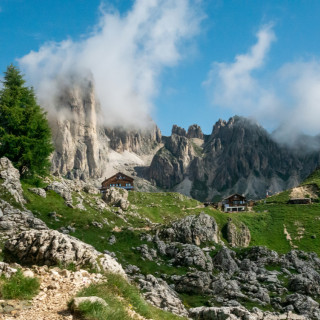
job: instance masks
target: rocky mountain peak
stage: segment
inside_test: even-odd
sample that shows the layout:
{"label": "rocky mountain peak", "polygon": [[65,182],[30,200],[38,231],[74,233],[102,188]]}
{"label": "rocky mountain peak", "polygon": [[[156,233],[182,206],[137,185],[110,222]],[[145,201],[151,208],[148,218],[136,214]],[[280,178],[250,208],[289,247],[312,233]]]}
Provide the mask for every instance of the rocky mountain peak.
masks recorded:
{"label": "rocky mountain peak", "polygon": [[124,165],[131,169],[138,165],[148,164],[151,160],[140,159],[140,155],[146,158],[154,153],[161,141],[161,133],[158,127],[150,121],[150,124],[144,128],[129,128],[122,125],[120,126],[116,124],[112,127],[107,128],[104,124],[104,115],[101,111],[100,104],[96,96],[94,84],[93,80],[89,77],[86,79],[72,79],[71,84],[66,85],[61,89],[59,98],[55,100],[55,108],[56,112],[51,112],[50,117],[50,122],[55,150],[52,159],[52,172],[66,176],[71,179],[79,179],[86,180],[92,178],[100,178],[105,174],[109,174],[114,171],[125,170]]}
{"label": "rocky mountain peak", "polygon": [[187,133],[185,129],[176,125],[173,125],[172,130],[172,135],[174,134],[185,137],[187,136]]}
{"label": "rocky mountain peak", "polygon": [[225,127],[227,123],[225,120],[220,119],[214,124],[211,135],[215,134],[216,132],[220,130],[221,127]]}
{"label": "rocky mountain peak", "polygon": [[188,139],[189,138],[194,138],[203,139],[204,137],[202,130],[200,126],[196,124],[192,124],[194,125],[189,126],[187,134]]}
{"label": "rocky mountain peak", "polygon": [[84,81],[74,82],[72,86],[64,88],[56,102],[56,106],[57,113],[55,116],[51,115],[50,120],[55,150],[52,160],[52,171],[60,174],[67,175],[71,178],[78,178],[85,179],[89,177],[100,177],[103,167],[103,163],[107,163],[108,143],[107,138],[98,120],[100,116],[100,104],[95,97],[95,90],[92,81]]}
{"label": "rocky mountain peak", "polygon": [[220,119],[216,122],[210,135],[198,140],[192,138],[204,136],[201,129],[197,124],[190,126],[186,135],[184,129],[174,126],[172,136],[166,138],[164,147],[154,158],[151,164],[149,179],[155,181],[158,186],[173,189],[201,200],[213,200],[236,192],[245,194],[251,198],[260,198],[265,196],[267,190],[278,192],[296,185],[311,172],[312,172],[319,162],[319,157],[318,153],[308,157],[297,153],[288,147],[277,143],[267,131],[252,119],[236,116],[227,121]]}

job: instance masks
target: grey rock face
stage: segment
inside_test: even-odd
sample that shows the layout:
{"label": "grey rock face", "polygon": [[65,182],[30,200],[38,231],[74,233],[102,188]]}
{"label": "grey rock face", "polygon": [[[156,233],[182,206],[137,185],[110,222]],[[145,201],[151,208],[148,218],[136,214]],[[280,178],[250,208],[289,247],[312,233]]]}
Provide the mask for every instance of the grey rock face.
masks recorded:
{"label": "grey rock face", "polygon": [[124,189],[120,188],[111,187],[110,189],[106,190],[106,191],[103,195],[103,199],[108,205],[113,206],[119,207],[123,210],[127,210],[130,204],[128,200],[128,191]]}
{"label": "grey rock face", "polygon": [[145,129],[128,130],[120,127],[114,128],[108,128],[104,130],[106,134],[110,140],[110,148],[117,152],[121,152],[128,151],[133,152],[139,155],[147,154],[151,153],[153,148],[157,145],[161,143],[161,133],[159,129],[156,125],[152,125]]}
{"label": "grey rock face", "polygon": [[15,168],[14,167],[9,159],[5,157],[1,157],[3,158],[0,158],[0,178],[4,180],[1,184],[1,186],[5,188],[14,198],[18,203],[23,204],[26,202],[23,196],[23,192],[20,181],[20,175],[19,171]]}
{"label": "grey rock face", "polygon": [[246,297],[241,291],[239,284],[236,280],[227,280],[222,276],[224,275],[220,275],[218,279],[213,281],[211,285],[212,293],[220,298],[227,298],[223,300],[226,301],[241,298],[246,298]]}
{"label": "grey rock face", "polygon": [[270,265],[275,265],[279,263],[280,262],[280,258],[277,252],[276,252],[265,247],[257,246],[249,249],[246,255],[246,258],[254,262],[255,262],[255,264],[259,266]]}
{"label": "grey rock face", "polygon": [[140,268],[134,265],[130,265],[130,264],[125,268],[125,272],[130,275],[132,275],[139,274],[141,270],[140,269]]}
{"label": "grey rock face", "polygon": [[234,259],[235,255],[235,253],[224,246],[216,255],[213,259],[213,265],[217,268],[227,273],[233,274],[235,272],[239,270],[238,266]]}
{"label": "grey rock face", "polygon": [[131,129],[119,127],[104,128],[104,120],[108,120],[101,111],[100,103],[97,100],[94,85],[94,81],[90,75],[85,79],[72,79],[72,85],[67,85],[63,83],[59,91],[60,95],[55,102],[55,113],[50,115],[49,120],[52,132],[53,140],[55,151],[52,158],[52,172],[66,176],[71,179],[77,179],[86,180],[89,178],[101,178],[107,168],[110,164],[109,159],[110,153],[115,151],[121,153],[125,151],[135,152],[140,155],[148,154],[161,143],[161,131],[151,122],[149,127],[145,129]]}
{"label": "grey rock face", "polygon": [[83,191],[89,194],[98,194],[99,192],[99,190],[95,187],[91,185],[88,184],[83,187]]}
{"label": "grey rock face", "polygon": [[185,137],[187,136],[186,130],[185,129],[180,127],[176,125],[173,125],[172,130],[172,134],[174,134]]}
{"label": "grey rock face", "polygon": [[312,273],[302,273],[304,274],[300,274],[292,276],[289,281],[288,286],[289,290],[294,292],[298,292],[303,294],[312,295],[319,295],[320,293],[320,284],[319,279],[315,279],[312,275]]}
{"label": "grey rock face", "polygon": [[40,188],[29,188],[28,190],[33,193],[38,195],[43,198],[46,198],[46,191],[44,189]]}
{"label": "grey rock face", "polygon": [[191,267],[195,267],[200,269],[204,271],[212,271],[213,267],[212,260],[208,253],[206,254],[196,245],[176,243],[170,243],[165,250],[166,255],[174,259],[174,264],[184,266]]}
{"label": "grey rock face", "polygon": [[286,303],[293,306],[295,311],[299,313],[300,314],[310,316],[311,319],[319,319],[320,317],[319,303],[315,301],[310,297],[307,297],[296,293],[286,297]]}
{"label": "grey rock face", "polygon": [[188,129],[187,136],[189,138],[194,138],[203,139],[204,137],[202,130],[197,124],[195,124],[191,125]]}
{"label": "grey rock face", "polygon": [[159,231],[159,237],[169,241],[171,241],[200,245],[200,244],[212,241],[218,243],[218,226],[214,218],[204,213],[200,213],[199,215],[192,215],[177,221],[173,222],[170,226]]}
{"label": "grey rock face", "polygon": [[[146,244],[139,247],[142,257],[157,261],[170,258],[169,263],[189,267],[190,271],[183,275],[164,276],[165,279],[169,279],[172,288],[177,292],[190,295],[203,295],[208,296],[208,304],[213,305],[219,304],[224,307],[205,307],[191,309],[189,316],[195,319],[228,319],[232,320],[241,319],[250,320],[254,319],[258,320],[301,319],[320,319],[320,313],[319,303],[315,300],[319,295],[320,276],[318,272],[320,268],[319,259],[315,254],[298,251],[292,251],[285,255],[280,255],[273,251],[263,247],[253,247],[247,250],[235,251],[223,246],[212,259],[207,251],[193,244],[186,244],[179,242],[169,242],[167,235],[166,242],[158,239],[157,234],[153,239],[159,255],[152,256],[151,249]],[[256,308],[249,311],[240,304],[250,302],[261,306],[273,308],[274,312],[263,312]],[[134,279],[144,279],[143,275],[133,269],[131,272]],[[288,290],[299,292],[295,294],[288,295]],[[277,270],[269,270],[269,266],[274,266]],[[175,234],[171,230],[168,234]]]}
{"label": "grey rock face", "polygon": [[90,266],[100,271],[107,271],[120,274],[124,276],[126,275],[120,264],[110,256],[106,254],[102,254],[97,251],[91,246],[71,236],[59,233],[58,231],[50,230],[40,231],[32,230],[23,232],[7,241],[5,244],[5,250],[14,258],[25,263],[44,265],[68,265],[72,263],[78,266]]}
{"label": "grey rock face", "polygon": [[169,311],[175,314],[182,316],[188,316],[188,313],[178,296],[174,290],[170,288],[166,282],[161,279],[158,279],[151,275],[147,275],[145,279],[140,279],[139,283],[140,289],[141,289],[146,300],[155,306],[167,311]]}
{"label": "grey rock face", "polygon": [[211,286],[213,279],[213,277],[211,273],[201,271],[198,271],[194,272],[190,272],[183,276],[175,278],[175,287],[176,291],[181,293],[196,294],[208,294],[212,293]]}
{"label": "grey rock face", "polygon": [[99,123],[100,106],[96,100],[94,86],[90,78],[77,83],[74,81],[72,87],[67,87],[61,88],[61,93],[60,97],[56,102],[56,114],[49,119],[52,133],[55,150],[52,160],[52,172],[66,175],[70,178],[80,178],[84,180],[89,177],[100,177],[104,168],[107,163],[108,145],[108,139]]}
{"label": "grey rock face", "polygon": [[308,318],[304,316],[300,316],[289,312],[285,314],[274,313],[268,312],[262,312],[258,309],[251,312],[242,307],[199,307],[197,308],[193,308],[189,310],[189,314],[193,319],[202,320],[264,320],[307,320]]}
{"label": "grey rock face", "polygon": [[71,204],[72,206],[72,195],[71,191],[67,185],[65,183],[57,181],[55,181],[51,183],[46,187],[46,190],[52,190],[58,194],[65,199],[66,203],[67,204]]}
{"label": "grey rock face", "polygon": [[[211,135],[203,135],[200,128],[195,125],[191,126],[186,135],[185,130],[174,126],[171,136],[164,139],[165,145],[154,157],[150,167],[149,178],[162,188],[172,189],[185,180],[191,181],[191,185],[188,189],[180,188],[185,194],[189,194],[201,201],[212,201],[213,196],[218,195],[223,197],[236,192],[245,194],[251,198],[260,198],[264,197],[266,190],[281,191],[292,187],[296,185],[316,168],[320,164],[319,152],[306,157],[304,152],[300,155],[295,151],[275,142],[272,136],[258,124],[248,119],[236,116],[226,121],[220,120],[214,125]],[[195,137],[204,141],[201,153],[194,152],[192,141]]]}
{"label": "grey rock face", "polygon": [[250,243],[251,239],[251,236],[250,231],[247,226],[243,223],[242,223],[238,226],[230,220],[228,221],[227,228],[227,239],[231,247],[248,247]]}
{"label": "grey rock face", "polygon": [[194,157],[194,152],[193,147],[191,143],[184,135],[178,134],[173,134],[165,140],[165,146],[158,151],[154,157],[151,163],[149,170],[149,179],[157,184],[166,188],[171,188],[182,181],[188,172],[188,168],[191,162]]}
{"label": "grey rock face", "polygon": [[91,223],[94,227],[102,229],[103,228],[103,224],[96,221],[92,221],[92,223]]}
{"label": "grey rock face", "polygon": [[111,245],[115,244],[117,241],[115,235],[111,235],[108,240],[108,243]]}
{"label": "grey rock face", "polygon": [[245,320],[249,319],[253,319],[255,318],[250,318],[250,312],[244,308],[238,307],[224,307],[220,308],[214,307],[197,307],[199,308],[194,308],[189,310],[190,316],[195,319],[204,320],[214,320],[227,319],[229,320],[234,319]]}
{"label": "grey rock face", "polygon": [[39,219],[34,217],[34,215],[29,211],[25,209],[22,210],[15,208],[5,201],[0,199],[0,210],[2,214],[0,217],[0,239],[5,239],[11,237],[20,232],[25,231],[31,229],[44,230],[48,228],[45,223]]}
{"label": "grey rock face", "polygon": [[152,261],[157,258],[157,254],[156,250],[153,249],[148,247],[146,244],[142,244],[141,246],[136,248],[137,251],[139,251],[143,260],[147,260]]}

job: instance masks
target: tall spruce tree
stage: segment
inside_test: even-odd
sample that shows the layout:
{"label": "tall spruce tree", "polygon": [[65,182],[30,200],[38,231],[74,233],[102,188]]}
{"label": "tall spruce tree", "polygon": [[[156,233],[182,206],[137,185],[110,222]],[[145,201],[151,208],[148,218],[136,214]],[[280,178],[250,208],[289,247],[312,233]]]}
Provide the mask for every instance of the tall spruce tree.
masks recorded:
{"label": "tall spruce tree", "polygon": [[36,174],[42,175],[47,173],[50,165],[49,156],[53,150],[51,139],[51,133],[45,113],[41,107],[37,104],[33,88],[24,87],[25,82],[18,68],[10,64],[5,73],[2,90],[0,90],[0,156],[7,156],[24,177]]}

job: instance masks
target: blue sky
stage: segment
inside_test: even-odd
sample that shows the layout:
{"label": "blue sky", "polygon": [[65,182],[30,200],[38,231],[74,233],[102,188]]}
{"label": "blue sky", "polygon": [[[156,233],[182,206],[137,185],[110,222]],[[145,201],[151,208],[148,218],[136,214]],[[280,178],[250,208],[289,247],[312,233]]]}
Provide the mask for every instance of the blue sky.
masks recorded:
{"label": "blue sky", "polygon": [[[149,49],[136,49],[128,58],[129,62],[146,68],[125,85],[128,89],[136,88],[139,100],[131,102],[115,96],[110,98],[118,110],[106,109],[109,115],[120,118],[119,110],[123,107],[122,114],[150,113],[164,134],[169,134],[173,123],[186,128],[193,123],[199,124],[205,133],[211,133],[212,125],[220,118],[226,119],[235,114],[254,117],[271,131],[282,124],[284,137],[294,129],[313,134],[320,132],[314,119],[316,115],[320,115],[320,80],[317,75],[320,68],[320,1],[281,1],[240,0],[232,1],[199,1],[177,0],[175,9],[164,0],[151,0],[155,3],[146,26],[155,31],[152,19],[158,15],[170,22],[159,24],[163,29],[172,22],[171,42],[166,42],[161,38],[149,38],[140,28],[130,40],[132,45],[139,38],[138,45]],[[96,29],[109,30],[117,34],[117,26],[123,29],[118,36],[123,38],[127,37],[129,22],[123,18],[131,12],[133,17],[141,17],[133,8],[139,1],[140,9],[145,7],[144,0],[135,1],[57,0],[0,0],[0,68],[3,72],[11,62],[21,66],[30,85],[38,89],[47,75],[41,69],[54,61],[53,56],[59,50],[60,59],[65,54],[72,58],[76,55],[80,66],[82,57],[95,56],[94,49],[78,49],[78,44],[92,38],[98,43],[103,41],[109,52],[124,45],[115,36],[102,37]],[[122,66],[123,60],[100,60],[99,65],[107,64],[103,72],[108,73],[108,64],[113,73],[117,73],[112,66]],[[37,52],[45,47],[50,57],[43,62],[37,54],[30,56],[31,51]],[[112,85],[112,78],[104,79],[102,71],[96,75],[102,86]],[[67,51],[62,51],[60,43],[66,40],[70,41]],[[172,12],[177,15],[176,23],[169,19]],[[163,46],[154,45],[155,39],[161,39]],[[128,62],[127,71],[123,70],[125,76],[133,67]],[[78,56],[77,50],[82,50],[90,53]],[[123,97],[127,92],[119,90],[118,95]],[[255,44],[258,53],[253,52]],[[99,67],[88,63],[94,69]],[[110,86],[110,93],[116,91]],[[58,48],[47,43],[55,43]],[[109,22],[114,18],[116,23]],[[166,56],[168,49],[171,55]],[[144,58],[138,57],[141,52]],[[106,14],[109,20],[104,20]],[[158,58],[159,50],[162,56]],[[120,57],[124,51],[119,51]]]}

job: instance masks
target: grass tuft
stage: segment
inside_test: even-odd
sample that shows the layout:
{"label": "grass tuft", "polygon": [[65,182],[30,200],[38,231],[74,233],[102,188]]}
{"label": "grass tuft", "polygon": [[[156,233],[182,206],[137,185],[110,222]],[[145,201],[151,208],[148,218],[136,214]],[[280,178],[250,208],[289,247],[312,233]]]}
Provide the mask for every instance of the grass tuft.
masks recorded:
{"label": "grass tuft", "polygon": [[26,277],[23,274],[21,270],[19,270],[8,279],[2,276],[0,280],[0,294],[3,299],[14,299],[29,300],[39,292],[40,284],[39,279]]}
{"label": "grass tuft", "polygon": [[99,307],[92,304],[90,307],[88,304],[80,305],[81,313],[82,317],[86,320],[96,319],[97,320],[111,319],[116,320],[128,320],[132,319],[128,312],[129,308],[138,314],[148,319],[159,320],[183,320],[184,318],[177,316],[154,307],[145,301],[141,295],[137,287],[128,283],[121,275],[111,274],[106,274],[107,281],[103,283],[93,284],[79,292],[77,296],[85,297],[88,296],[97,296],[107,301],[108,307]]}

